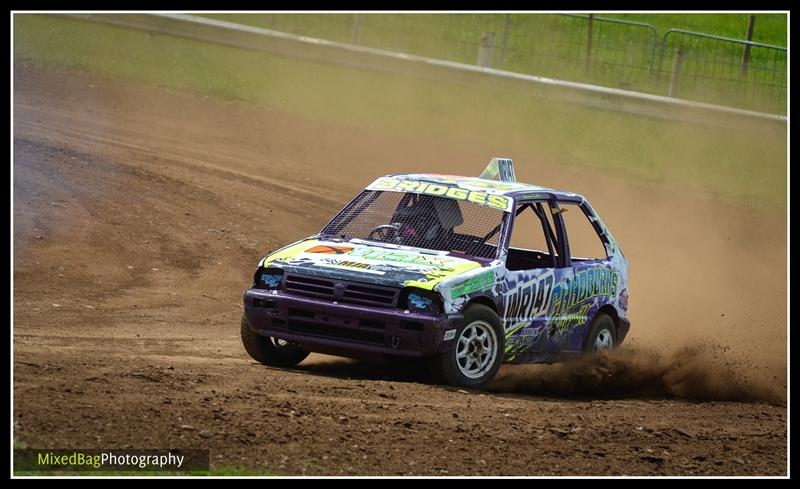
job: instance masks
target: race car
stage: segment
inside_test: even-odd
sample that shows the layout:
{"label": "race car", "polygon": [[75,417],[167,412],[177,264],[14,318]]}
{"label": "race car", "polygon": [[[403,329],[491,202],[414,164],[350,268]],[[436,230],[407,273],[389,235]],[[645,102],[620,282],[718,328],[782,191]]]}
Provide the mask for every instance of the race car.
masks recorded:
{"label": "race car", "polygon": [[[259,261],[251,287],[245,291],[241,335],[245,349],[254,360],[270,366],[293,367],[315,352],[354,358],[375,357],[424,361],[436,382],[470,388],[484,388],[504,363],[554,362],[617,347],[629,332],[627,274],[627,261],[605,223],[582,195],[517,182],[511,159],[494,157],[479,178],[436,174],[396,174],[379,177],[344,207],[320,232],[273,252]],[[598,245],[597,256],[576,256],[571,250],[570,233],[573,227],[585,225]]]}

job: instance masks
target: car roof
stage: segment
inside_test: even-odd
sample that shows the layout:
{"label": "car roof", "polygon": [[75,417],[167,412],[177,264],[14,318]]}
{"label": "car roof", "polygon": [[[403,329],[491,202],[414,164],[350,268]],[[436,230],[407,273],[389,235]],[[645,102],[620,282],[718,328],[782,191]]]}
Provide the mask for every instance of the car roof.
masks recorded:
{"label": "car roof", "polygon": [[530,195],[538,193],[546,193],[560,199],[573,200],[583,200],[583,196],[573,192],[568,192],[521,182],[503,181],[455,175],[420,173],[409,173],[407,174],[390,174],[380,178],[376,181],[386,178],[401,180],[415,180],[450,185],[456,185],[460,187],[473,189],[478,187],[490,193],[507,196],[516,199],[523,199]]}

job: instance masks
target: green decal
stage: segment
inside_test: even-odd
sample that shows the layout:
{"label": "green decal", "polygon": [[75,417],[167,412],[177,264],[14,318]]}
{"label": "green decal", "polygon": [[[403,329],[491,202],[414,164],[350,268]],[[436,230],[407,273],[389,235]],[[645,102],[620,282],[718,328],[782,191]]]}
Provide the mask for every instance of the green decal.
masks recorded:
{"label": "green decal", "polygon": [[507,340],[515,333],[521,329],[531,324],[531,322],[523,322],[516,325],[510,330],[506,333],[505,334],[505,339]]}
{"label": "green decal", "polygon": [[453,299],[481,290],[491,287],[494,283],[494,273],[490,271],[466,280],[453,288],[451,292],[451,299]]}

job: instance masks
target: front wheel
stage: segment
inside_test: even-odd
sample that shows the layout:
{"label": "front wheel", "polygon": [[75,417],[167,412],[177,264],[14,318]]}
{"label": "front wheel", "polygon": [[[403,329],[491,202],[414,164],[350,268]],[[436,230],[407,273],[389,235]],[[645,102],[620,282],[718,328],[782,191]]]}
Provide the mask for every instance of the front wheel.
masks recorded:
{"label": "front wheel", "polygon": [[584,341],[583,352],[589,354],[612,349],[617,346],[616,335],[616,326],[614,321],[609,315],[602,313],[598,313],[591,325]]}
{"label": "front wheel", "polygon": [[484,388],[496,374],[503,360],[504,338],[501,319],[493,310],[483,305],[476,304],[470,306],[465,310],[463,324],[456,332],[453,349],[428,359],[431,373],[438,381],[451,385],[472,388]]}
{"label": "front wheel", "polygon": [[294,367],[305,359],[310,353],[305,351],[297,344],[276,338],[263,336],[257,333],[250,328],[245,314],[243,313],[241,321],[241,339],[247,353],[255,360],[265,365],[277,367]]}

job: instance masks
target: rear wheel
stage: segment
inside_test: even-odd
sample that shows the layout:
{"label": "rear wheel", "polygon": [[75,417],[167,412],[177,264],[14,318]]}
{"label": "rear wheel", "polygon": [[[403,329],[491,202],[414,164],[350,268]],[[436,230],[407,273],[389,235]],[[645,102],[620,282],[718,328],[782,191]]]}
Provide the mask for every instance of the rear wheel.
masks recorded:
{"label": "rear wheel", "polygon": [[245,314],[243,312],[241,323],[241,339],[246,351],[255,360],[266,365],[278,367],[291,367],[295,366],[304,360],[309,354],[298,345],[288,341],[272,337],[263,336],[257,333],[250,328]]}
{"label": "rear wheel", "polygon": [[451,385],[473,388],[484,388],[496,374],[503,360],[504,344],[504,337],[499,316],[491,309],[482,305],[476,304],[470,306],[465,310],[463,324],[458,329],[455,336],[455,344],[452,349],[429,359],[431,374],[440,382]]}
{"label": "rear wheel", "polygon": [[611,350],[617,346],[616,335],[616,326],[614,320],[608,315],[604,313],[598,313],[592,323],[584,341],[583,350],[584,353],[594,353],[600,351]]}

